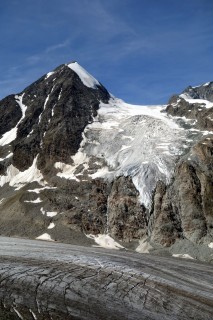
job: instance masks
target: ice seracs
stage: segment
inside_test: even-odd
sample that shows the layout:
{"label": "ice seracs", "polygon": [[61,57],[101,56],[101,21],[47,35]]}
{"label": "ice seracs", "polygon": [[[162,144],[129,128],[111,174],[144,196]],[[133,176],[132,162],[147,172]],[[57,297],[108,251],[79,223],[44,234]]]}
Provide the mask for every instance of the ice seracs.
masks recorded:
{"label": "ice seracs", "polygon": [[93,122],[86,127],[83,133],[81,145],[76,155],[72,157],[73,165],[68,165],[59,163],[55,163],[55,167],[59,169],[58,176],[79,181],[79,177],[75,175],[79,166],[83,167],[84,174],[90,167],[90,159],[96,159],[97,167],[96,171],[88,170],[88,176],[93,179],[98,178],[103,178],[109,180],[113,180],[122,175],[127,176],[131,176],[134,183],[140,194],[139,201],[149,208],[151,204],[152,193],[156,185],[157,181],[161,180],[168,184],[172,176],[177,157],[184,151],[183,143],[186,139],[186,132],[181,128],[163,112],[164,106],[136,106],[128,104],[119,99],[111,98],[108,104],[100,103],[98,114],[93,120]]}

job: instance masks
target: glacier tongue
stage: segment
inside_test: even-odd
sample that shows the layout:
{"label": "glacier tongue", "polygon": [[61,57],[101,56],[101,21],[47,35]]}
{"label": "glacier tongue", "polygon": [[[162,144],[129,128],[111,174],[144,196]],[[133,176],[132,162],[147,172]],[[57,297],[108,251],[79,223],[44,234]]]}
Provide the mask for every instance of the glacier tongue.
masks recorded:
{"label": "glacier tongue", "polygon": [[[151,204],[152,191],[155,189],[157,181],[161,180],[168,184],[172,176],[177,157],[185,150],[182,146],[186,139],[186,132],[181,128],[162,111],[164,106],[135,106],[127,104],[119,99],[111,98],[108,104],[100,103],[98,114],[94,121],[85,128],[83,135],[83,140],[80,148],[77,154],[83,155],[79,161],[74,163],[71,169],[73,176],[78,166],[86,163],[92,157],[98,158],[98,162],[101,162],[101,166],[96,172],[90,173],[90,177],[94,178],[101,177],[105,179],[112,180],[121,175],[127,176],[131,176],[134,184],[139,192],[139,200],[149,209]],[[63,176],[63,171],[59,174]]]}

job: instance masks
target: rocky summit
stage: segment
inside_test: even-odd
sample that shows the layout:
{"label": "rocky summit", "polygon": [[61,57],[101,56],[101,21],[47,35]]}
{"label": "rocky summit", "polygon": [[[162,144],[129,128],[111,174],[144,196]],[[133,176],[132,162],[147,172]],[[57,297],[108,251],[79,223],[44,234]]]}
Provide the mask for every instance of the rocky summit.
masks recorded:
{"label": "rocky summit", "polygon": [[0,234],[6,236],[14,236],[92,246],[97,245],[109,248],[134,250],[142,252],[213,261],[213,82],[194,87],[188,87],[182,94],[173,96],[166,106],[134,106],[114,97],[92,76],[76,62],[60,66],[45,75],[18,94],[9,96],[0,101]]}

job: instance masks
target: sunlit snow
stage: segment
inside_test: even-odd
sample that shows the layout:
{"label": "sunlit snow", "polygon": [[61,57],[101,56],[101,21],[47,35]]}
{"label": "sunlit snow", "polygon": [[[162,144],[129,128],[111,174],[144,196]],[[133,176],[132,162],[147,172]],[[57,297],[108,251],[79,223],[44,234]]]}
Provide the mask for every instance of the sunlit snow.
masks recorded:
{"label": "sunlit snow", "polygon": [[139,239],[139,244],[135,251],[141,253],[149,253],[149,250],[153,248],[152,247],[151,244],[147,241],[145,240],[147,239],[141,239],[140,241]]}
{"label": "sunlit snow", "polygon": [[174,254],[171,256],[179,258],[193,259],[195,259],[193,257],[188,254]]}
{"label": "sunlit snow", "polygon": [[32,203],[40,203],[43,201],[39,198],[37,198],[37,199],[29,201],[30,200],[26,200],[23,202]]}
{"label": "sunlit snow", "polygon": [[51,222],[48,227],[47,229],[51,229],[55,227],[55,224],[52,222]]}
{"label": "sunlit snow", "polygon": [[10,186],[14,186],[19,188],[28,183],[35,181],[39,182],[44,184],[43,177],[43,176],[40,171],[41,170],[38,170],[36,165],[37,161],[37,156],[33,161],[33,163],[31,167],[24,171],[20,171],[12,165],[10,165],[7,169],[6,175],[4,176],[5,175],[0,176],[0,186],[2,186],[8,182]]}
{"label": "sunlit snow", "polygon": [[189,95],[185,93],[186,94],[181,94],[180,97],[184,99],[186,101],[191,104],[195,104],[196,103],[203,105],[203,107],[204,107],[208,109],[208,108],[212,108],[213,106],[213,102],[207,101],[209,100],[201,99],[195,99],[191,97],[189,96],[191,95]]}
{"label": "sunlit snow", "polygon": [[16,94],[15,99],[19,106],[22,112],[22,116],[21,118],[16,125],[16,126],[9,131],[4,134],[0,140],[0,146],[3,146],[8,144],[15,140],[17,135],[18,126],[20,122],[24,119],[26,110],[27,108],[28,107],[23,104],[23,100],[24,92],[23,94],[19,96],[17,95]]}
{"label": "sunlit snow", "polygon": [[56,211],[52,212],[45,211],[43,208],[43,207],[40,209],[42,214],[48,216],[49,217],[53,217],[57,215],[58,213]]}
{"label": "sunlit snow", "polygon": [[100,86],[100,83],[91,75],[83,68],[76,62],[75,62],[68,64],[68,67],[74,71],[79,77],[85,86],[96,89],[96,86]]}
{"label": "sunlit snow", "polygon": [[49,78],[50,76],[54,74],[54,72],[50,72],[46,74],[45,80]]}
{"label": "sunlit snow", "polygon": [[45,233],[37,237],[35,238],[39,240],[54,241],[48,233]]}
{"label": "sunlit snow", "polygon": [[85,235],[89,238],[92,239],[101,247],[108,249],[120,249],[125,248],[122,246],[118,243],[112,238],[107,234],[101,234],[94,236],[96,235],[89,234],[91,235]]}

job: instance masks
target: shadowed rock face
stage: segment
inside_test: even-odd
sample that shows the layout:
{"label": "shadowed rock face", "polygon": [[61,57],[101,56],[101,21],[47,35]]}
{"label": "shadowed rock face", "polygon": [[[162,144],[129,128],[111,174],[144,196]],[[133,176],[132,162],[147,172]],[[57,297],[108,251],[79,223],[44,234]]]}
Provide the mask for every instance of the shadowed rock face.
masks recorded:
{"label": "shadowed rock face", "polygon": [[[85,84],[80,75],[67,65],[63,65],[44,76],[17,95],[11,95],[0,101],[0,233],[4,235],[35,238],[48,232],[52,239],[75,244],[90,245],[94,242],[83,235],[109,234],[124,245],[135,249],[140,239],[150,242],[153,250],[172,247],[178,240],[187,241],[198,247],[202,245],[206,246],[205,253],[201,259],[212,261],[211,249],[207,246],[213,241],[213,187],[212,182],[213,176],[213,110],[211,106],[213,86],[212,82],[199,87],[189,87],[179,96],[172,97],[163,112],[158,114],[155,108],[149,108],[132,112],[133,108],[117,99],[112,98],[105,88],[95,80],[95,86]],[[194,258],[202,257],[198,253]]]}
{"label": "shadowed rock face", "polygon": [[189,94],[193,99],[204,99],[213,102],[213,82],[207,82],[209,83],[195,87],[190,86],[183,91],[183,93]]}
{"label": "shadowed rock face", "polygon": [[[109,94],[104,87],[100,85],[97,89],[89,88],[82,83],[77,74],[66,65],[62,65],[55,70],[48,78],[44,76],[40,79],[28,87],[21,93],[17,96],[23,96],[23,104],[27,106],[26,116],[18,126],[17,135],[16,139],[12,143],[11,150],[13,153],[13,165],[22,171],[31,166],[34,158],[38,155],[38,167],[45,171],[56,161],[70,162],[70,156],[75,154],[79,148],[82,137],[82,133],[87,124],[90,123],[95,116],[99,107],[99,99],[106,103],[109,98]],[[9,96],[0,102],[1,117],[0,121],[0,125],[4,130],[2,134],[15,127],[21,117],[21,113],[14,96]]]}
{"label": "shadowed rock face", "polygon": [[155,192],[153,213],[155,216],[152,237],[153,241],[161,242],[164,245],[171,245],[178,237],[190,239],[192,242],[199,243],[200,240],[206,238],[212,239],[213,234],[212,232],[213,214],[212,197],[213,195],[212,182],[213,141],[205,139],[193,147],[187,157],[179,161],[175,170],[173,181],[170,186],[158,186]]}

